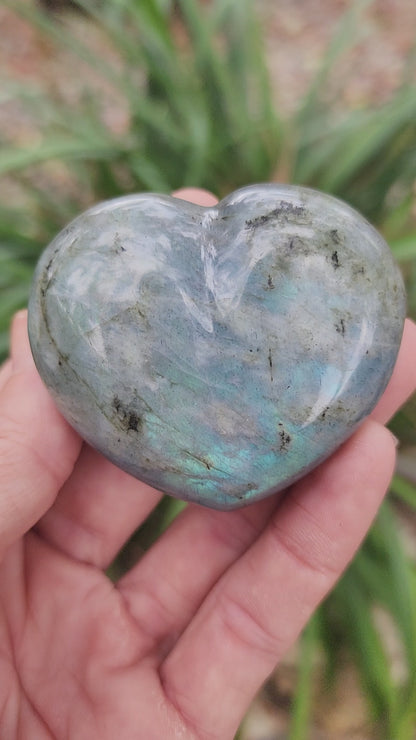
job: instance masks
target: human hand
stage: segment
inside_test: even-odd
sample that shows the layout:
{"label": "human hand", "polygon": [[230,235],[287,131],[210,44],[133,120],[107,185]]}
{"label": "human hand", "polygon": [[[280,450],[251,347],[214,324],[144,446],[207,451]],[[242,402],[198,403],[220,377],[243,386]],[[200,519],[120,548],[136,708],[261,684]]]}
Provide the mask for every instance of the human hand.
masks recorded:
{"label": "human hand", "polygon": [[[161,494],[121,471],[81,441],[56,410],[34,367],[27,338],[25,313],[18,314],[12,326],[11,358],[0,371],[0,732],[2,739],[115,740],[143,739],[222,740],[232,738],[250,700],[347,565],[374,518],[393,473],[395,448],[393,436],[382,426],[415,388],[416,326],[408,321],[393,378],[371,418],[326,462],[288,490],[284,498],[270,498],[243,509],[225,513],[189,505],[135,567],[114,586],[103,573],[123,544],[159,501]],[[213,197],[202,192],[190,191],[179,195],[210,206]]]}

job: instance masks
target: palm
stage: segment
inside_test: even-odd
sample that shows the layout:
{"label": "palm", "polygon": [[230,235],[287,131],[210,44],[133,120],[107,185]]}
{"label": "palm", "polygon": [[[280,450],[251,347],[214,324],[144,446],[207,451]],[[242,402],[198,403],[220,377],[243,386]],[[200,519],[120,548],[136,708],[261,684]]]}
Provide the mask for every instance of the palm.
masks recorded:
{"label": "palm", "polygon": [[[3,566],[0,588],[4,647],[1,684],[11,688],[3,718],[4,727],[8,729],[8,737],[55,737],[59,726],[60,737],[116,737],[115,727],[108,726],[109,734],[99,734],[100,725],[104,728],[112,705],[122,707],[127,699],[123,684],[129,651],[132,659],[135,654],[135,633],[124,609],[120,609],[118,596],[102,573],[61,556],[33,533],[10,549]],[[96,689],[106,686],[106,696],[99,696]],[[126,651],[116,649],[122,644]],[[14,713],[19,706],[19,717]],[[16,722],[13,730],[13,716]]]}
{"label": "palm", "polygon": [[[157,671],[158,657],[156,650],[150,650],[142,661],[143,637],[131,616],[123,598],[99,570],[76,562],[60,554],[34,534],[30,534],[10,550],[3,566],[0,585],[3,634],[1,685],[10,687],[3,716],[4,737],[116,738],[122,729],[122,738],[136,737],[139,726],[144,738],[170,737],[166,725],[184,727],[178,715],[163,698],[163,693]],[[164,703],[167,710],[160,711]]]}

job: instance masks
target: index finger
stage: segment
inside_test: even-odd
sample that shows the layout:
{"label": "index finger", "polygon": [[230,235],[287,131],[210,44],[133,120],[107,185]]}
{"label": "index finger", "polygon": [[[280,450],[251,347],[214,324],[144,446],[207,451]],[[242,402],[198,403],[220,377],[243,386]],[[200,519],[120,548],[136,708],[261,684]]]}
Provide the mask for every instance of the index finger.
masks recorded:
{"label": "index finger", "polygon": [[26,312],[20,312],[14,319],[12,327],[11,362],[3,368],[3,385],[0,391],[0,557],[6,548],[32,527],[52,504],[60,488],[71,472],[80,450],[81,440],[57,411],[36,370],[30,351],[26,325],[27,321]]}

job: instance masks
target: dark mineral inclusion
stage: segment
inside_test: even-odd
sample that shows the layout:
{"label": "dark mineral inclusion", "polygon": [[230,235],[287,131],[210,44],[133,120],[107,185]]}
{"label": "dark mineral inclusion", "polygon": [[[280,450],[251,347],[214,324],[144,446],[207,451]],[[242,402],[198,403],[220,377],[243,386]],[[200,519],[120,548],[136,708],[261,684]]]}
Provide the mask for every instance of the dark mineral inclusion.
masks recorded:
{"label": "dark mineral inclusion", "polygon": [[43,253],[36,271],[29,309],[30,340],[36,364],[60,411],[89,443],[130,474],[172,495],[219,509],[233,509],[275,493],[306,473],[336,449],[372,410],[391,376],[403,329],[405,300],[402,278],[383,239],[360,215],[342,202],[318,192],[294,186],[260,185],[237,190],[214,207],[204,208],[163,195],[143,194],[116,199],[91,208],[62,231]]}

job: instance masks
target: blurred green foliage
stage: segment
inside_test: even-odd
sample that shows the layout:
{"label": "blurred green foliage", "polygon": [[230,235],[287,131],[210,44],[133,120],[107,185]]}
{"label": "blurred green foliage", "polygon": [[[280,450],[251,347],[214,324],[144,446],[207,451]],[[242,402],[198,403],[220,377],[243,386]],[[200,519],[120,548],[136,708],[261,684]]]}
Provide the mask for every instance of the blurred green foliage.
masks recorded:
{"label": "blurred green foliage", "polygon": [[[410,313],[416,317],[416,225],[412,213],[416,175],[416,87],[411,83],[415,60],[409,57],[407,72],[392,99],[379,106],[344,110],[328,94],[328,81],[339,57],[355,45],[360,14],[368,2],[352,3],[336,31],[310,88],[290,118],[279,113],[273,101],[260,30],[253,3],[248,0],[215,0],[203,5],[196,0],[75,0],[83,12],[83,23],[99,31],[106,44],[98,51],[64,19],[50,15],[33,4],[13,0],[9,6],[32,24],[51,49],[65,49],[75,68],[88,70],[75,103],[65,98],[65,82],[51,90],[42,85],[28,87],[10,79],[2,79],[0,105],[17,104],[37,129],[32,143],[22,147],[0,132],[0,175],[3,194],[0,203],[0,355],[7,352],[9,320],[16,309],[26,304],[34,264],[42,248],[68,220],[93,202],[133,191],[150,190],[164,192],[187,185],[206,187],[221,196],[244,184],[271,180],[283,171],[288,181],[309,185],[338,195],[359,209],[383,232],[401,266],[407,284]],[[416,486],[399,476],[393,481],[391,499],[385,505],[359,554],[305,632],[290,734],[291,740],[307,739],[310,720],[313,652],[325,648],[329,677],[337,668],[339,651],[347,649],[356,661],[378,737],[393,740],[412,740],[416,730],[416,602],[414,562],[404,553],[396,520],[397,501],[411,513],[416,507]],[[182,506],[166,498],[111,570],[112,578],[161,533]],[[400,682],[395,679],[374,615],[375,604],[389,612],[404,648],[407,678]],[[414,398],[392,422],[402,444],[416,444],[416,411]],[[105,98],[121,107],[126,122],[120,132],[108,125],[102,108]],[[8,189],[20,195],[8,203]]]}

